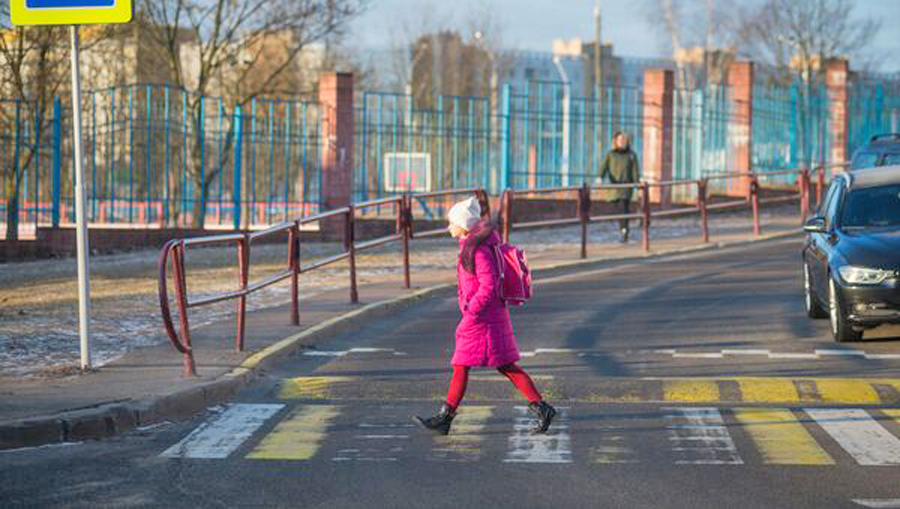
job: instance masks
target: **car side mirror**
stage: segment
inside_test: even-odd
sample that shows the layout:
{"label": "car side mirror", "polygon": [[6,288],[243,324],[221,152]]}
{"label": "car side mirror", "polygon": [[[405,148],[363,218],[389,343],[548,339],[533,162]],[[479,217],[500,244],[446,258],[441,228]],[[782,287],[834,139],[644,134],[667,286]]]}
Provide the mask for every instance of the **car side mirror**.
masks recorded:
{"label": "car side mirror", "polygon": [[810,219],[805,223],[803,228],[805,232],[812,233],[827,233],[825,219],[822,217],[815,217]]}

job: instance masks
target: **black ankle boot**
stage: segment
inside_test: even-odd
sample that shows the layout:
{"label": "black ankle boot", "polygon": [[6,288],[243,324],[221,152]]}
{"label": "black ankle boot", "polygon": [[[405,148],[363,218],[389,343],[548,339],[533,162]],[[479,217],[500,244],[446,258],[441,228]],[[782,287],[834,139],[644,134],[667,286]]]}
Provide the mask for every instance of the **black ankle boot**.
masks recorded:
{"label": "black ankle boot", "polygon": [[445,435],[449,433],[452,421],[455,417],[456,413],[448,404],[444,403],[441,407],[437,415],[428,418],[424,418],[417,416],[413,417],[414,421],[421,426],[432,431]]}
{"label": "black ankle boot", "polygon": [[553,407],[544,401],[529,404],[529,410],[537,419],[536,425],[531,431],[535,434],[541,434],[546,433],[557,412]]}

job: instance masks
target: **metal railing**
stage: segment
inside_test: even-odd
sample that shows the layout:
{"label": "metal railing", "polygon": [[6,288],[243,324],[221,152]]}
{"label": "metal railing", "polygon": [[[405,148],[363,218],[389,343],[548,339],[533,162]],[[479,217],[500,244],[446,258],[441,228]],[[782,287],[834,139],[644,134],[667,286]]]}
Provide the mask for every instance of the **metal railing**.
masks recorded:
{"label": "metal railing", "polygon": [[[415,204],[430,200],[452,201],[461,195],[476,195],[481,204],[484,217],[490,217],[490,200],[485,189],[471,188],[419,194],[407,194],[364,202],[279,224],[260,231],[171,240],[161,250],[158,267],[159,299],[164,328],[175,349],[183,356],[183,372],[187,377],[197,374],[188,316],[189,309],[237,299],[236,351],[244,348],[247,299],[250,294],[285,280],[291,280],[291,323],[299,326],[299,275],[346,260],[348,264],[350,303],[359,302],[356,266],[356,253],[396,242],[400,242],[405,288],[410,288],[410,240],[435,237],[446,234],[446,227],[417,231],[415,227]],[[641,221],[643,250],[650,251],[650,226],[653,218],[666,218],[699,214],[702,242],[709,242],[709,213],[744,208],[750,209],[754,235],[761,235],[760,206],[799,200],[801,223],[806,217],[812,205],[811,172],[817,175],[816,202],[820,204],[827,170],[845,165],[831,165],[810,171],[803,169],[795,171],[717,175],[698,180],[653,182],[539,189],[526,191],[506,190],[501,197],[498,223],[506,243],[512,231],[580,224],[581,235],[580,258],[587,258],[588,224],[632,218]],[[238,285],[236,289],[197,299],[190,299],[187,289],[187,269],[185,265],[185,253],[188,249],[224,244],[236,245],[238,262]],[[331,222],[324,230],[342,228],[343,251],[305,265],[300,262],[300,229],[305,224]],[[516,201],[548,194],[565,197],[575,195],[577,205],[574,217],[516,222],[513,206]],[[255,242],[286,234],[288,245],[288,258],[285,268],[253,284],[249,280],[251,246]],[[592,215],[592,192],[633,189],[639,194],[639,211],[634,213]],[[378,213],[377,217],[394,217],[396,229],[391,234],[360,242],[356,240],[356,220],[367,208],[392,208],[390,216]],[[736,178],[745,178],[749,183],[747,197],[710,202],[708,190],[710,180]],[[653,209],[650,194],[656,191],[664,204],[666,195],[679,185],[696,188],[696,201],[678,207]],[[760,185],[760,179],[780,175],[796,174],[796,184],[789,189],[781,187],[779,196],[762,197],[767,189]],[[176,329],[169,300],[169,280],[170,262],[179,324]]]}

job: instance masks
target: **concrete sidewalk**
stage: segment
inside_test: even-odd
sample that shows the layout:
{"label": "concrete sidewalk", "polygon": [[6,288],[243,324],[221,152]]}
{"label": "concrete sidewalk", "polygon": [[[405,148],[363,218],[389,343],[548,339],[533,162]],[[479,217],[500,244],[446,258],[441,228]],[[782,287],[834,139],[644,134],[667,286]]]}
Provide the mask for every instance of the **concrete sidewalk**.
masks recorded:
{"label": "concrete sidewalk", "polygon": [[[301,326],[289,325],[289,310],[284,306],[248,313],[246,351],[234,351],[235,317],[191,331],[199,377],[183,378],[181,357],[169,343],[134,350],[95,372],[62,378],[0,379],[0,449],[5,449],[103,437],[166,420],[181,419],[226,400],[265,369],[267,363],[331,335],[353,329],[376,317],[413,304],[421,298],[453,294],[456,274],[451,270],[434,268],[412,272],[413,290],[403,290],[401,279],[395,274],[359,282],[360,304],[350,305],[347,289],[328,290],[301,302]],[[589,260],[578,260],[578,245],[533,250],[528,256],[538,278],[613,265],[651,256],[715,248],[744,242],[798,234],[798,218],[793,216],[771,217],[763,224],[764,236],[754,237],[747,226],[716,229],[711,220],[713,242],[704,246],[696,235],[662,239],[651,238],[651,253],[644,253],[639,240],[626,244],[597,244],[589,246]]]}

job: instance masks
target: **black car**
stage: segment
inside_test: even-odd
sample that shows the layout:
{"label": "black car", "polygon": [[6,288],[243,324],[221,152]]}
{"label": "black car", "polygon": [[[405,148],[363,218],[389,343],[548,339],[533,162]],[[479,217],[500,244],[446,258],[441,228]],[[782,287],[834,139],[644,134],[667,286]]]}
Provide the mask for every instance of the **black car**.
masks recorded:
{"label": "black car", "polygon": [[888,323],[900,323],[900,165],[842,173],[833,179],[816,216],[808,220],[804,227],[807,236],[803,251],[806,310],[811,318],[830,318],[833,335],[836,341],[860,340],[864,330]]}
{"label": "black car", "polygon": [[881,134],[873,136],[868,143],[855,151],[852,158],[850,168],[853,170],[886,166],[896,165],[900,164],[900,133],[892,133],[888,134]]}

